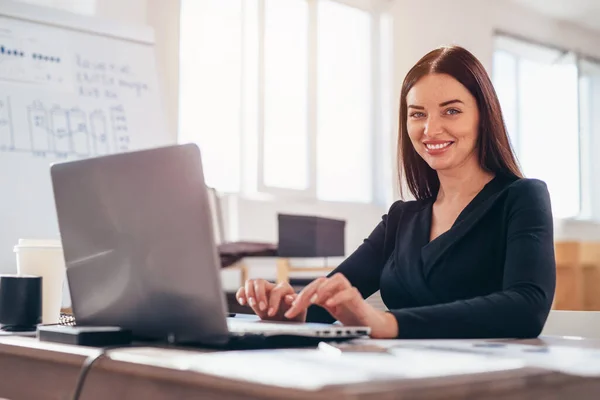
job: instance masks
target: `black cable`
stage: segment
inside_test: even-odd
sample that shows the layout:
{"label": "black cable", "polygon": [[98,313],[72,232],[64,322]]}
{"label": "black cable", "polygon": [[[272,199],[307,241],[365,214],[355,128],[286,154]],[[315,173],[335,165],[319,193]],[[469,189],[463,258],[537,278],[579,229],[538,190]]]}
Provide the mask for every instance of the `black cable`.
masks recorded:
{"label": "black cable", "polygon": [[84,363],[77,379],[75,388],[73,393],[72,400],[79,400],[88,372],[90,371],[93,364],[98,360],[105,355],[106,351],[102,349],[94,356],[88,356],[84,362]]}
{"label": "black cable", "polygon": [[71,400],[79,400],[84,387],[87,376],[95,363],[113,350],[134,348],[139,347],[147,347],[159,344],[159,346],[165,348],[171,347],[169,343],[159,341],[157,342],[139,342],[131,344],[108,346],[101,348],[97,354],[87,357],[83,364],[76,382],[75,388]]}
{"label": "black cable", "polygon": [[84,362],[77,380],[73,394],[72,400],[79,400],[86,380],[86,378],[94,363],[100,359],[108,354],[111,350],[129,348],[136,346],[130,345],[120,345],[118,346],[110,346],[100,349],[98,353],[92,356],[88,356]]}

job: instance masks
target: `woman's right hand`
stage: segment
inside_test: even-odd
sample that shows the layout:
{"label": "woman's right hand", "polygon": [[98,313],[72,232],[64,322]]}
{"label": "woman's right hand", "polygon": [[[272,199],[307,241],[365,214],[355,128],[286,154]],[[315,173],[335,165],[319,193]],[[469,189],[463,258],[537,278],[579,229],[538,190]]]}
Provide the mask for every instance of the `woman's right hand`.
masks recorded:
{"label": "woman's right hand", "polygon": [[306,319],[306,311],[298,315],[292,319],[288,319],[283,315],[292,307],[292,302],[296,299],[297,295],[289,283],[285,282],[274,284],[263,279],[248,279],[245,283],[236,293],[236,299],[241,306],[249,305],[256,314],[263,320],[289,321],[291,320],[304,322]]}

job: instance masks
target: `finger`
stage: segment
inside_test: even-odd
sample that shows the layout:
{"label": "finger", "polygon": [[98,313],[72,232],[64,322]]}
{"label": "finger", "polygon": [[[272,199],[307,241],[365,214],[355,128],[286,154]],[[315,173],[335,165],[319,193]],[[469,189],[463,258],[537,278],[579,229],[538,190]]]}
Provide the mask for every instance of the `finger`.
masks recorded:
{"label": "finger", "polygon": [[343,304],[346,304],[354,302],[358,300],[362,300],[362,296],[358,290],[354,286],[339,292],[333,296],[325,302],[325,306],[333,308]]}
{"label": "finger", "polygon": [[282,282],[274,287],[271,291],[269,298],[269,307],[267,313],[267,315],[271,317],[276,314],[280,307],[282,297],[291,296],[294,292],[293,288],[286,282]]}
{"label": "finger", "polygon": [[325,304],[327,300],[337,293],[352,287],[352,286],[343,274],[337,273],[321,285],[320,285],[312,299],[312,303],[320,304],[321,305]]}
{"label": "finger", "polygon": [[327,278],[318,278],[310,283],[302,290],[298,293],[296,297],[292,303],[293,308],[300,308],[304,307],[304,308],[308,307],[311,303],[311,299],[313,299],[316,292],[321,285],[326,282]]}
{"label": "finger", "polygon": [[248,303],[251,308],[256,312],[257,312],[257,307],[256,298],[254,290],[254,280],[247,280],[245,284],[245,290]]}
{"label": "finger", "polygon": [[236,293],[236,298],[239,304],[243,306],[245,305],[247,301],[246,297],[245,288],[243,285],[242,287],[240,287]]}
{"label": "finger", "polygon": [[295,292],[294,294],[286,295],[284,298],[285,303],[289,305],[291,305],[297,297],[297,295]]}
{"label": "finger", "polygon": [[266,281],[262,279],[254,280],[254,291],[256,298],[257,305],[258,309],[262,312],[266,312],[268,304],[266,285],[265,286]]}
{"label": "finger", "polygon": [[299,293],[297,297],[292,304],[292,307],[285,313],[285,317],[290,319],[295,317],[311,305],[311,300],[315,294],[320,285],[322,285],[328,278],[319,278],[308,285]]}

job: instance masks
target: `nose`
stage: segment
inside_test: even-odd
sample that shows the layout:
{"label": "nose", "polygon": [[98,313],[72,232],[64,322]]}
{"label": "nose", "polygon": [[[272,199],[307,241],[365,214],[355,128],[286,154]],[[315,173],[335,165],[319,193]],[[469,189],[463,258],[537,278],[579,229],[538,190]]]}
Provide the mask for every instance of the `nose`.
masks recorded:
{"label": "nose", "polygon": [[430,115],[427,119],[425,126],[424,133],[426,136],[433,137],[443,132],[443,125],[440,117],[435,115]]}

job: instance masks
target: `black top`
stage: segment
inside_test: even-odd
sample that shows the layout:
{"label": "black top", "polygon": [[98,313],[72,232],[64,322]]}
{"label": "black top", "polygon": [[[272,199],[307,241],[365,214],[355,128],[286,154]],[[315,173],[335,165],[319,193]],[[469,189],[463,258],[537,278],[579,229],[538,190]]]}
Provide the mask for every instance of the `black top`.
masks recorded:
{"label": "black top", "polygon": [[[488,183],[465,208],[449,230],[433,240],[429,240],[434,199],[395,202],[364,243],[330,274],[341,273],[360,291],[364,299],[380,289],[383,301],[398,320],[399,338],[518,338],[538,336],[544,325],[553,301],[556,277],[553,238],[553,222],[548,191],[545,183],[539,180],[506,178],[497,176]],[[331,315],[321,307],[311,306],[307,319],[312,322],[333,322]]]}

